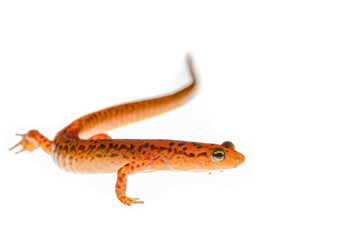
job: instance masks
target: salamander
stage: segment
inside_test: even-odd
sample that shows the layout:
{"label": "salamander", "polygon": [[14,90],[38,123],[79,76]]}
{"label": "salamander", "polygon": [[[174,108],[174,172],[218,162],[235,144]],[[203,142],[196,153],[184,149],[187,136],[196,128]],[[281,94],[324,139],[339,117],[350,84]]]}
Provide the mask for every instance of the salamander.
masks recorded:
{"label": "salamander", "polygon": [[123,204],[127,205],[143,203],[139,198],[131,198],[126,196],[127,180],[129,175],[141,172],[160,170],[201,171],[208,171],[234,168],[243,163],[245,159],[244,155],[236,151],[233,143],[226,141],[220,145],[216,144],[174,140],[148,139],[113,139],[104,132],[166,112],[183,105],[194,95],[197,81],[191,57],[187,56],[187,64],[192,82],[185,87],[173,93],[160,97],[127,103],[107,108],[84,116],[76,120],[60,131],[52,142],[36,130],[31,130],[25,134],[16,134],[21,136],[21,141],[14,146],[10,150],[18,146],[22,146],[21,150],[15,153],[26,151],[31,152],[39,147],[51,156],[58,167],[69,172],[82,173],[117,173],[117,178],[115,186],[115,192],[117,197]]}

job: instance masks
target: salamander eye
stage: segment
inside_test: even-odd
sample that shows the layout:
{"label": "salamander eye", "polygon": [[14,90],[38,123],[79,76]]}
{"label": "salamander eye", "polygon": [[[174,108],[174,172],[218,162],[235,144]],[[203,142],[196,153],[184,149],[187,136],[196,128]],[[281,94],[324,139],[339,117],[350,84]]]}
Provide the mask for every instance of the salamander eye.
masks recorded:
{"label": "salamander eye", "polygon": [[235,147],[233,143],[229,141],[226,141],[222,143],[222,147],[223,146],[227,148],[235,149]]}
{"label": "salamander eye", "polygon": [[213,148],[211,155],[211,159],[215,162],[220,162],[224,160],[225,158],[225,151],[223,149],[219,148],[215,148],[214,150]]}

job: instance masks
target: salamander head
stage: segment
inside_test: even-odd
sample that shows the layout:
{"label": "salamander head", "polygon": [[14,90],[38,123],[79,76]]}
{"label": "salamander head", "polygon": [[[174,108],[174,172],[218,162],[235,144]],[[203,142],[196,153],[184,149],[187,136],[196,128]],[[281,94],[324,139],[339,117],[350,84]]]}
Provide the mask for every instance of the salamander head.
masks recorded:
{"label": "salamander head", "polygon": [[171,159],[168,163],[170,169],[182,170],[205,171],[228,169],[237,167],[245,161],[244,155],[236,151],[233,143],[227,141],[220,145],[213,144],[195,143],[186,143],[180,151],[178,150],[175,152]]}

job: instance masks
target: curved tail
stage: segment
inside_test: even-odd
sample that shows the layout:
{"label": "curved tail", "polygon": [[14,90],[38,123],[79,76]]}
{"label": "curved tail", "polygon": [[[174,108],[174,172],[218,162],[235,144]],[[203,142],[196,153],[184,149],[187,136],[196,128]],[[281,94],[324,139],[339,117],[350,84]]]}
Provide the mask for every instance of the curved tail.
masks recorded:
{"label": "curved tail", "polygon": [[189,85],[173,93],[161,97],[128,103],[111,107],[89,114],[75,121],[58,133],[57,137],[71,139],[88,138],[96,134],[106,132],[119,127],[138,121],[145,119],[164,113],[180,106],[187,102],[194,94],[197,81],[193,66],[192,58],[189,54],[186,59],[189,72],[192,80]]}

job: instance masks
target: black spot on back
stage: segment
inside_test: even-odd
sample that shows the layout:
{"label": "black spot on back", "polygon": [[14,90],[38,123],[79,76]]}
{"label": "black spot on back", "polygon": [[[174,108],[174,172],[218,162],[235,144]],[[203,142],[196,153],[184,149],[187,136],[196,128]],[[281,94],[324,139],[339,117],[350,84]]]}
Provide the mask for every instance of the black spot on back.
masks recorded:
{"label": "black spot on back", "polygon": [[127,149],[126,145],[122,144],[119,148],[118,150]]}
{"label": "black spot on back", "polygon": [[85,150],[85,146],[84,145],[80,145],[78,148],[79,151],[84,151]]}
{"label": "black spot on back", "polygon": [[203,153],[200,153],[196,156],[198,157],[203,156],[207,156],[207,153],[205,152],[201,152]]}
{"label": "black spot on back", "polygon": [[70,149],[70,152],[76,152],[76,148],[75,145],[72,145]]}
{"label": "black spot on back", "polygon": [[185,142],[181,142],[183,143],[178,143],[178,145],[179,147],[185,145]]}
{"label": "black spot on back", "polygon": [[106,148],[104,144],[101,144],[98,148],[98,150],[102,150]]}

